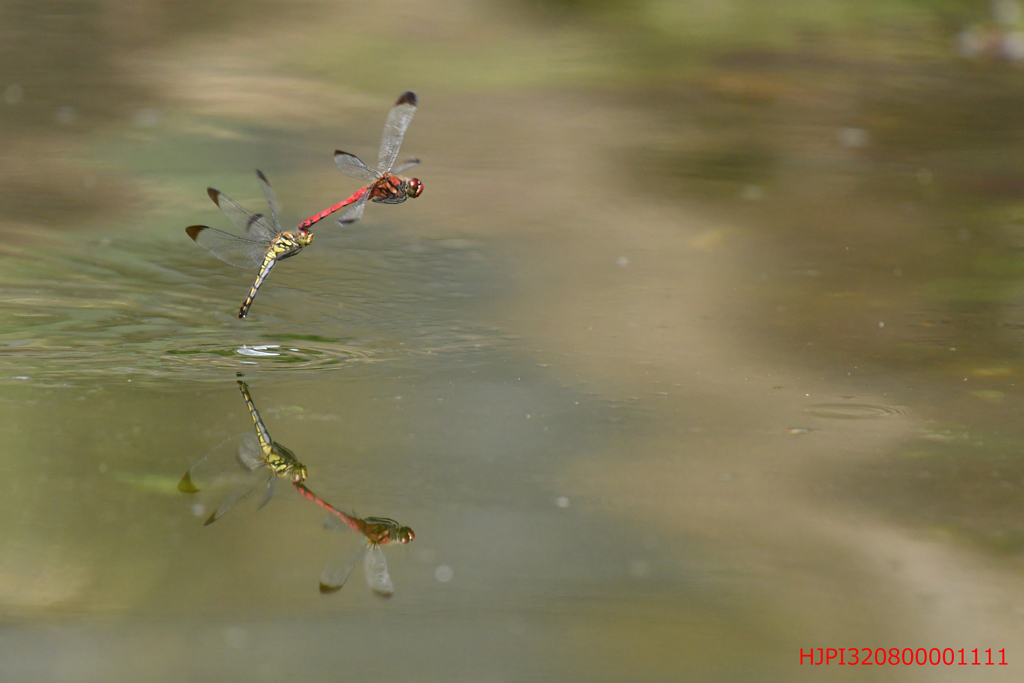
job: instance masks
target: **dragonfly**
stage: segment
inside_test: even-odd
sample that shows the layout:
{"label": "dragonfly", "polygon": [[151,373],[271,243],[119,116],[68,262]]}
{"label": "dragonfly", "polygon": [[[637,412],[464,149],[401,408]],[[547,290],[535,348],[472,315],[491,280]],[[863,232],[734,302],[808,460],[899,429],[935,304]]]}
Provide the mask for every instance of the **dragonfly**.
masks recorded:
{"label": "dragonfly", "polygon": [[331,525],[338,519],[351,529],[363,535],[368,543],[359,548],[355,557],[350,558],[344,553],[340,553],[328,563],[321,574],[319,588],[321,593],[334,593],[343,587],[355,565],[362,559],[366,581],[373,592],[382,597],[390,597],[394,591],[393,583],[388,572],[386,561],[380,547],[392,543],[408,544],[416,537],[413,530],[389,518],[373,517],[360,518],[337,509],[315,494],[301,482],[293,482],[293,487],[303,496],[330,512],[324,525]]}
{"label": "dragonfly", "polygon": [[423,189],[423,183],[417,178],[405,178],[398,175],[421,163],[419,158],[408,159],[395,166],[404,135],[415,113],[418,101],[416,94],[410,91],[401,95],[387,116],[381,139],[377,168],[370,168],[355,155],[339,150],[335,151],[334,159],[337,166],[346,175],[369,183],[343,201],[300,223],[299,229],[307,228],[346,206],[352,205],[337,221],[342,225],[350,225],[361,218],[368,200],[378,203],[392,204],[403,203],[406,199],[419,197]]}
{"label": "dragonfly", "polygon": [[204,525],[211,524],[223,516],[236,504],[248,498],[261,489],[266,489],[259,508],[267,504],[273,495],[278,478],[289,478],[293,484],[299,484],[305,480],[308,474],[305,466],[299,462],[291,450],[272,440],[252,400],[245,382],[239,380],[238,385],[255,427],[255,434],[249,433],[242,436],[235,458],[218,457],[223,445],[236,440],[232,438],[223,443],[189,469],[178,483],[178,490],[184,493],[193,494],[202,490],[194,483],[197,477],[214,485],[223,478],[234,479],[230,471],[237,475],[241,471],[242,479],[228,498],[224,500],[206,520]]}
{"label": "dragonfly", "polygon": [[240,236],[201,225],[194,225],[185,229],[189,237],[221,260],[238,267],[259,267],[258,274],[238,312],[238,318],[245,318],[258,291],[277,262],[295,255],[313,241],[313,234],[305,227],[300,226],[290,232],[282,230],[278,218],[278,205],[275,194],[263,173],[257,169],[257,177],[270,209],[270,222],[263,214],[250,212],[214,188],[208,188],[208,194],[221,210],[245,236]]}

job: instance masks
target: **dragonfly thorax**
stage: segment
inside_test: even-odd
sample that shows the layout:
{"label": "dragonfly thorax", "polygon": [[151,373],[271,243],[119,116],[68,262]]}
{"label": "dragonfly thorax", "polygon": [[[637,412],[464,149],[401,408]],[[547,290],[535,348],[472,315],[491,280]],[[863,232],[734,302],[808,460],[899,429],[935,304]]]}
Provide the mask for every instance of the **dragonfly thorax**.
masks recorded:
{"label": "dragonfly thorax", "polygon": [[301,483],[307,478],[307,469],[303,464],[299,463],[291,451],[275,442],[274,447],[266,457],[266,465],[278,476],[288,476],[294,483]]}
{"label": "dragonfly thorax", "polygon": [[366,525],[364,532],[370,542],[379,545],[395,542],[405,544],[414,539],[415,535],[411,528],[402,526],[392,519],[386,518],[367,517],[363,520]]}

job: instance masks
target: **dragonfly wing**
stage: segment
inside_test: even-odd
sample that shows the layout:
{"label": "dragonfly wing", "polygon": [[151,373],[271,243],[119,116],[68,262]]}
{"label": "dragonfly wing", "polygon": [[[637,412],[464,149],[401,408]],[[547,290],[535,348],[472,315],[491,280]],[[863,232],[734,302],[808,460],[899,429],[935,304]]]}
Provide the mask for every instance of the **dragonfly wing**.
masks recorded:
{"label": "dragonfly wing", "polygon": [[282,232],[278,218],[279,208],[275,193],[269,182],[263,173],[257,169],[256,171],[257,177],[264,195],[268,203],[274,228],[274,234]]}
{"label": "dragonfly wing", "polygon": [[[274,479],[273,472],[268,475],[258,472],[254,472],[251,476],[246,478],[233,492],[227,499],[223,501],[204,523],[204,525],[209,525],[216,521],[229,511],[235,504],[247,498],[268,484],[268,479]],[[253,480],[257,480],[255,486],[253,486]]]}
{"label": "dragonfly wing", "polygon": [[370,182],[377,180],[381,176],[378,172],[368,167],[356,156],[336,149],[334,156],[335,162],[340,171],[351,177]]}
{"label": "dragonfly wing", "polygon": [[252,452],[252,447],[243,444],[246,439],[256,440],[252,433],[230,437],[221,442],[189,469],[178,484],[179,492],[192,493],[218,488],[238,482],[240,476],[244,476],[254,470],[241,461],[241,451]]}
{"label": "dragonfly wing", "polygon": [[263,454],[263,450],[257,437],[252,433],[246,433],[241,438],[238,448],[238,461],[245,470],[251,472],[264,465]]}
{"label": "dragonfly wing", "polygon": [[420,164],[421,160],[418,158],[411,158],[400,163],[392,169],[392,173],[398,175]]}
{"label": "dragonfly wing", "polygon": [[379,154],[378,169],[382,174],[388,172],[394,164],[400,149],[404,135],[415,113],[417,105],[417,96],[412,92],[405,92],[399,98],[387,117],[381,139]]}
{"label": "dragonfly wing", "polygon": [[366,206],[367,201],[370,195],[370,191],[367,191],[341,215],[337,222],[341,225],[347,226],[357,222],[362,216]]}
{"label": "dragonfly wing", "polygon": [[249,268],[260,265],[267,250],[267,244],[262,243],[201,225],[196,225],[186,228],[187,234],[197,243],[218,258],[225,262],[238,267]]}
{"label": "dragonfly wing", "polygon": [[371,545],[364,556],[364,571],[368,585],[376,594],[382,597],[390,597],[394,591],[393,583],[387,569],[386,561],[379,545]]}
{"label": "dragonfly wing", "polygon": [[261,509],[268,503],[274,495],[276,488],[277,476],[272,476],[268,482],[264,496],[256,509]]}
{"label": "dragonfly wing", "polygon": [[339,551],[326,565],[320,577],[319,587],[320,593],[332,593],[341,589],[347,580],[356,564],[361,560],[368,550],[366,546],[360,546],[355,556],[350,556],[346,551]]}
{"label": "dragonfly wing", "polygon": [[208,194],[221,210],[232,222],[238,229],[251,239],[269,243],[278,232],[262,214],[253,214],[222,193],[213,188],[208,188]]}

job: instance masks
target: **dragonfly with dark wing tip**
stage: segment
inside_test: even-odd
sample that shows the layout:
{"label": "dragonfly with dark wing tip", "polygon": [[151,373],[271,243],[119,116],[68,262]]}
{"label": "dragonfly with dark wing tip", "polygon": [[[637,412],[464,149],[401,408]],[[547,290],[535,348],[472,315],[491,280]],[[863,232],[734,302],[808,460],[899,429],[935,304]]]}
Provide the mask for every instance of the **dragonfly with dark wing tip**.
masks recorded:
{"label": "dragonfly with dark wing tip", "polygon": [[334,593],[342,588],[357,563],[362,560],[366,579],[370,588],[380,597],[390,597],[394,590],[385,559],[380,547],[392,543],[407,544],[415,538],[414,530],[388,518],[370,517],[360,518],[337,509],[312,492],[302,482],[294,482],[293,486],[302,496],[326,509],[330,513],[324,524],[330,526],[339,520],[351,529],[363,535],[368,543],[360,547],[353,558],[342,552],[329,562],[321,574],[320,593]]}
{"label": "dragonfly with dark wing tip", "polygon": [[344,174],[369,183],[345,200],[300,223],[299,228],[307,228],[346,206],[352,205],[337,221],[342,225],[350,225],[361,218],[368,200],[378,203],[395,204],[404,202],[408,198],[417,198],[422,192],[424,184],[417,178],[405,178],[399,175],[420,163],[419,159],[410,159],[395,165],[404,135],[416,111],[418,97],[412,92],[405,92],[399,98],[387,117],[381,139],[377,169],[370,168],[356,156],[339,150],[334,155],[335,163]]}
{"label": "dragonfly with dark wing tip", "polygon": [[256,174],[270,209],[270,222],[263,214],[251,213],[214,188],[208,188],[208,195],[244,235],[240,236],[201,225],[194,225],[186,228],[187,234],[196,242],[221,260],[238,267],[259,267],[259,272],[238,313],[239,318],[245,317],[259,289],[277,262],[292,257],[313,241],[313,234],[305,227],[300,226],[292,231],[283,231],[277,218],[278,206],[275,194],[264,174],[257,169]]}
{"label": "dragonfly with dark wing tip", "polygon": [[265,488],[265,494],[258,508],[265,506],[273,495],[278,478],[286,477],[294,484],[300,485],[308,477],[306,468],[289,449],[272,440],[262,420],[253,403],[246,384],[238,380],[239,388],[249,411],[255,427],[255,435],[248,433],[242,436],[235,457],[222,457],[225,444],[233,443],[236,439],[230,439],[219,446],[188,470],[177,485],[180,492],[192,494],[201,490],[195,483],[198,478],[204,487],[217,485],[223,479],[235,480],[242,475],[234,490],[205,521],[205,525],[211,524],[228,512],[232,506]]}

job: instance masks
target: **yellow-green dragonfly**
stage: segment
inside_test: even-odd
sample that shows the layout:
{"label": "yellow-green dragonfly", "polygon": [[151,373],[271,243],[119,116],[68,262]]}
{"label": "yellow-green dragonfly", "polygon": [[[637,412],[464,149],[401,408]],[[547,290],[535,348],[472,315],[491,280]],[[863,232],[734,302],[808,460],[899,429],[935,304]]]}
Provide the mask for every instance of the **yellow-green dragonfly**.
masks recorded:
{"label": "yellow-green dragonfly", "polygon": [[278,220],[278,204],[273,190],[263,173],[257,169],[256,174],[269,206],[271,222],[262,214],[251,213],[214,188],[208,188],[208,195],[245,236],[239,236],[201,225],[194,225],[186,228],[187,234],[197,243],[225,262],[238,267],[259,267],[259,272],[238,314],[239,319],[245,317],[259,289],[277,262],[295,255],[313,241],[313,234],[304,226],[292,231],[283,231]]}
{"label": "yellow-green dragonfly", "polygon": [[307,477],[306,467],[299,462],[292,451],[272,440],[250,396],[247,385],[243,381],[238,381],[239,388],[248,408],[255,427],[255,434],[249,433],[243,435],[234,455],[223,453],[225,444],[236,442],[235,438],[223,443],[189,469],[178,483],[178,490],[184,493],[196,493],[201,490],[196,483],[197,478],[204,487],[215,486],[226,479],[231,480],[241,479],[230,496],[221,503],[204,523],[209,525],[227,513],[231,507],[262,489],[266,489],[260,508],[268,502],[273,495],[278,478],[286,477],[294,484],[300,485]]}
{"label": "yellow-green dragonfly", "polygon": [[407,544],[415,538],[414,530],[388,518],[371,517],[361,518],[346,513],[336,508],[315,494],[301,482],[293,482],[293,487],[304,497],[329,511],[325,526],[336,528],[338,519],[351,529],[363,535],[367,542],[365,546],[360,546],[354,558],[350,558],[346,553],[341,553],[331,560],[323,571],[320,580],[320,593],[334,593],[342,588],[354,567],[361,560],[364,566],[364,574],[369,587],[380,597],[390,597],[395,590],[380,546],[394,543]]}

